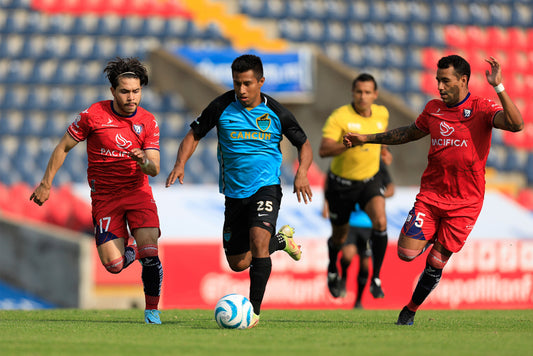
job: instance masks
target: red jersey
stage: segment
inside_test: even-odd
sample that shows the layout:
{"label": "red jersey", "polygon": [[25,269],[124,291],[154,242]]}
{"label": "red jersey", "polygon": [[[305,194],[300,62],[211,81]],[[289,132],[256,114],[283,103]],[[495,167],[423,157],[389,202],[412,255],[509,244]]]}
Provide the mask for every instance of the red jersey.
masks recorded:
{"label": "red jersey", "polygon": [[466,205],[483,200],[485,191],[485,167],[490,148],[494,115],[503,109],[500,105],[491,100],[478,97],[468,94],[464,101],[450,108],[441,100],[431,100],[417,119],[415,123],[420,130],[430,134],[431,144],[428,155],[428,164],[422,176],[420,190],[417,198],[429,204],[441,203],[448,204]]}
{"label": "red jersey", "polygon": [[127,117],[121,116],[112,109],[112,100],[96,102],[78,115],[73,123],[68,127],[67,132],[78,142],[87,140],[88,165],[87,174],[88,182],[91,188],[91,194],[115,194],[143,187],[148,187],[148,176],[141,171],[140,166],[126,154],[134,148],[159,150],[159,128],[153,115],[139,106],[132,116]]}

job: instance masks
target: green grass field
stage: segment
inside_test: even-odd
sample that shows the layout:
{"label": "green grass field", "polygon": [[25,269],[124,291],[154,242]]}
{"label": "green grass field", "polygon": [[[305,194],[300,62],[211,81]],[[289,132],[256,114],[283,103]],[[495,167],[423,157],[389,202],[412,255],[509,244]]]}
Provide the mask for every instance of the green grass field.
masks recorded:
{"label": "green grass field", "polygon": [[417,313],[414,326],[398,326],[394,324],[399,313],[395,310],[263,310],[260,323],[256,328],[248,330],[224,330],[217,326],[210,310],[162,310],[163,325],[144,325],[142,310],[73,310],[55,309],[33,311],[0,311],[0,355],[235,355],[413,355],[531,355],[533,351],[533,310],[421,310]]}

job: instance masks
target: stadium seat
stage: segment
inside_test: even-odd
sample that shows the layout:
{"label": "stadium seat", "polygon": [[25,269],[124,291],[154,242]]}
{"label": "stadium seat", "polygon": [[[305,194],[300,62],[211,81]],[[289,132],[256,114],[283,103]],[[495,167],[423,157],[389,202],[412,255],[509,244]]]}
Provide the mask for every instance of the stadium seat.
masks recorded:
{"label": "stadium seat", "polygon": [[325,39],[324,37],[325,42],[336,42],[334,43],[344,42],[346,39],[346,27],[344,22],[334,21],[330,21],[326,23],[325,34]]}
{"label": "stadium seat", "polygon": [[327,9],[327,17],[329,20],[340,21],[346,21],[348,18],[349,3],[348,2],[340,1],[329,1],[326,3]]}
{"label": "stadium seat", "polygon": [[384,23],[405,23],[409,21],[411,15],[408,2],[404,1],[386,1],[387,12],[388,14],[388,20]]}
{"label": "stadium seat", "polygon": [[384,29],[386,36],[386,42],[391,45],[413,45],[409,41],[409,30],[407,26],[403,23],[388,23],[384,25]]}
{"label": "stadium seat", "polygon": [[175,38],[186,38],[188,25],[188,20],[181,18],[168,18],[165,22],[160,34],[162,37]]}
{"label": "stadium seat", "polygon": [[509,26],[513,26],[517,25],[513,23],[513,13],[512,4],[504,2],[498,2],[496,3],[491,3],[489,6],[490,19],[488,25],[505,27]]}
{"label": "stadium seat", "polygon": [[526,168],[525,172],[527,180],[528,186],[533,186],[533,152],[530,152],[528,156],[526,164]]}
{"label": "stadium seat", "polygon": [[384,26],[380,23],[369,23],[371,22],[363,24],[363,30],[366,36],[365,41],[370,44],[375,45],[383,45],[387,44],[388,40],[386,31]]}
{"label": "stadium seat", "polygon": [[461,25],[468,25],[471,20],[471,15],[468,3],[456,2],[453,3],[453,7],[449,2],[446,2],[447,5],[451,7],[451,11],[449,17],[442,17],[442,19],[446,19],[446,21],[450,21],[453,23]]}
{"label": "stadium seat", "polygon": [[385,1],[378,0],[374,0],[374,1],[369,2],[369,16],[368,18],[369,22],[379,23],[383,23],[387,22],[389,18],[388,9],[386,4]]}
{"label": "stadium seat", "polygon": [[516,27],[520,27],[525,28],[531,27],[531,24],[533,15],[533,11],[529,2],[514,1],[512,7],[511,23]]}
{"label": "stadium seat", "polygon": [[278,22],[278,28],[282,37],[295,42],[299,42],[304,40],[304,27],[301,21],[293,19],[283,19]]}
{"label": "stadium seat", "polygon": [[409,16],[408,23],[429,23],[434,24],[443,20],[440,18],[433,19],[432,14],[433,9],[431,7],[430,3],[426,2],[419,1],[415,2],[411,0],[408,5],[409,9]]}
{"label": "stadium seat", "polygon": [[512,148],[506,148],[506,158],[503,167],[502,166],[503,171],[512,172],[524,172],[527,156],[525,151]]}
{"label": "stadium seat", "polygon": [[369,5],[367,2],[357,1],[353,1],[355,2],[349,2],[348,15],[348,19],[350,19],[350,22],[363,22],[368,20],[370,16],[370,12]]}
{"label": "stadium seat", "polygon": [[40,136],[42,132],[42,129],[45,123],[45,116],[40,112],[34,112],[26,111],[20,129],[20,135],[29,136]]}
{"label": "stadium seat", "polygon": [[474,25],[479,26],[487,26],[493,23],[493,19],[487,3],[473,2],[468,5],[470,16],[470,20]]}
{"label": "stadium seat", "polygon": [[435,2],[431,1],[430,6],[429,15],[432,23],[439,24],[437,23],[444,24],[453,23],[454,21],[452,14],[452,6],[447,2]]}

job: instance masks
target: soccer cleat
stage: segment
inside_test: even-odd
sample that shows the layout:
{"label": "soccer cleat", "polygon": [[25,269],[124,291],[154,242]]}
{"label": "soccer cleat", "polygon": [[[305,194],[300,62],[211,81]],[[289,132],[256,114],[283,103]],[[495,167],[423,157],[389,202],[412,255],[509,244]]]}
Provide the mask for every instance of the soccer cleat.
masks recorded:
{"label": "soccer cleat", "polygon": [[354,305],[354,309],[363,309],[363,308],[362,304],[360,300],[357,300]]}
{"label": "soccer cleat", "polygon": [[381,287],[381,280],[378,278],[373,278],[370,285],[370,292],[374,298],[384,298],[384,293]]}
{"label": "soccer cleat", "polygon": [[285,239],[286,246],[283,250],[286,252],[296,261],[300,260],[302,252],[301,250],[301,246],[296,244],[293,238],[294,233],[294,229],[288,225],[282,226],[277,235],[283,237],[284,241]]}
{"label": "soccer cleat", "polygon": [[145,322],[148,324],[161,324],[160,315],[161,312],[159,310],[155,309],[148,309],[144,311],[145,318]]}
{"label": "soccer cleat", "polygon": [[328,280],[327,282],[330,293],[333,297],[337,298],[341,295],[340,284],[340,279],[337,273],[329,272],[328,273]]}
{"label": "soccer cleat", "polygon": [[252,315],[252,319],[250,325],[249,324],[248,329],[254,328],[254,327],[258,325],[260,316],[253,313]]}
{"label": "soccer cleat", "polygon": [[396,325],[413,325],[414,321],[415,313],[417,313],[410,310],[409,310],[406,305],[401,311],[397,320]]}

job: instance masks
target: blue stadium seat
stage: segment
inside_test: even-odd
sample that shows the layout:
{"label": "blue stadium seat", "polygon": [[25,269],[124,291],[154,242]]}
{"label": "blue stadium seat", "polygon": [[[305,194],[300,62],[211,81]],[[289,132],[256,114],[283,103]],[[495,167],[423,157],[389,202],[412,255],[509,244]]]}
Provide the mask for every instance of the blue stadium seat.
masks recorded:
{"label": "blue stadium seat", "polygon": [[387,39],[387,34],[384,26],[380,23],[372,23],[368,22],[368,23],[363,24],[363,30],[366,35],[366,42],[373,45],[382,45],[387,44],[388,40]]}
{"label": "blue stadium seat", "polygon": [[29,136],[41,136],[45,121],[45,117],[38,112],[34,112],[26,111],[20,129],[20,135]]}
{"label": "blue stadium seat", "polygon": [[349,2],[341,1],[329,1],[326,3],[327,7],[327,19],[337,21],[346,21],[349,17]]}
{"label": "blue stadium seat", "polygon": [[72,15],[64,14],[57,14],[49,16],[48,23],[46,27],[43,32],[44,33],[50,35],[70,35],[74,31],[73,26],[77,23],[75,19]]}
{"label": "blue stadium seat", "polygon": [[346,26],[344,22],[336,21],[327,21],[325,27],[324,41],[328,43],[332,42],[337,43],[341,42],[345,42],[347,37],[346,32]]}
{"label": "blue stadium seat", "polygon": [[87,36],[96,34],[98,31],[98,26],[97,28],[98,23],[97,19],[93,16],[88,15],[84,16],[80,16],[76,17],[71,27],[71,31],[70,35]]}
{"label": "blue stadium seat", "polygon": [[386,1],[387,12],[388,14],[388,19],[385,23],[403,23],[408,22],[411,16],[409,6],[407,1]]}
{"label": "blue stadium seat", "polygon": [[280,36],[290,41],[299,42],[304,40],[304,27],[302,22],[298,20],[292,19],[283,19],[278,22],[278,28],[280,32]]}
{"label": "blue stadium seat", "polygon": [[4,9],[29,9],[31,4],[31,0],[2,0],[1,7]]}
{"label": "blue stadium seat", "polygon": [[47,115],[45,123],[42,130],[42,136],[52,138],[59,138],[63,136],[66,131],[68,127],[57,113],[52,111]]}
{"label": "blue stadium seat", "polygon": [[388,21],[389,17],[388,9],[385,1],[381,0],[376,0],[369,2],[369,21],[377,23],[384,23]]}
{"label": "blue stadium seat", "polygon": [[386,42],[391,45],[407,45],[409,40],[408,35],[409,35],[408,28],[404,23],[388,23],[384,25],[384,31],[386,35]]}
{"label": "blue stadium seat", "polygon": [[68,172],[70,179],[72,183],[81,183],[86,182],[87,158],[85,154],[85,150],[81,147],[76,147],[70,151],[66,158],[64,163],[62,169]]}
{"label": "blue stadium seat", "polygon": [[121,19],[121,23],[119,29],[119,33],[123,36],[130,36],[134,37],[143,35],[142,30],[143,21],[140,17],[128,16]]}
{"label": "blue stadium seat", "polygon": [[44,46],[44,39],[40,36],[33,36],[31,37],[25,37],[25,39],[19,56],[23,58],[28,58],[37,59],[41,58]]}
{"label": "blue stadium seat", "polygon": [[514,148],[506,147],[506,157],[505,162],[502,168],[504,171],[511,172],[524,172],[527,157],[524,154],[524,152],[520,152]]}
{"label": "blue stadium seat", "polygon": [[430,34],[428,26],[421,24],[417,23],[413,23],[408,26],[408,43],[413,46],[424,47],[430,45]]}
{"label": "blue stadium seat", "polygon": [[433,19],[433,13],[434,9],[431,6],[431,2],[415,1],[409,1],[408,7],[409,9],[409,16],[408,23],[422,23],[420,24],[429,23],[435,23],[436,21],[440,21],[443,19]]}
{"label": "blue stadium seat", "polygon": [[24,74],[23,66],[22,62],[17,60],[12,60],[14,61],[10,61],[8,69],[3,78],[0,78],[0,82],[1,81],[7,84],[15,84],[27,81],[27,75]]}
{"label": "blue stadium seat", "polygon": [[533,22],[533,14],[530,3],[526,2],[515,1],[513,4],[511,19],[511,23],[516,27],[531,27]]}
{"label": "blue stadium seat", "polygon": [[357,1],[357,2],[353,1],[355,2],[350,2],[348,10],[348,19],[350,19],[350,22],[360,22],[367,21],[370,17],[370,11],[368,3],[366,2]]}
{"label": "blue stadium seat", "polygon": [[526,175],[528,186],[533,186],[533,152],[530,152],[528,155],[526,163],[525,175]]}

